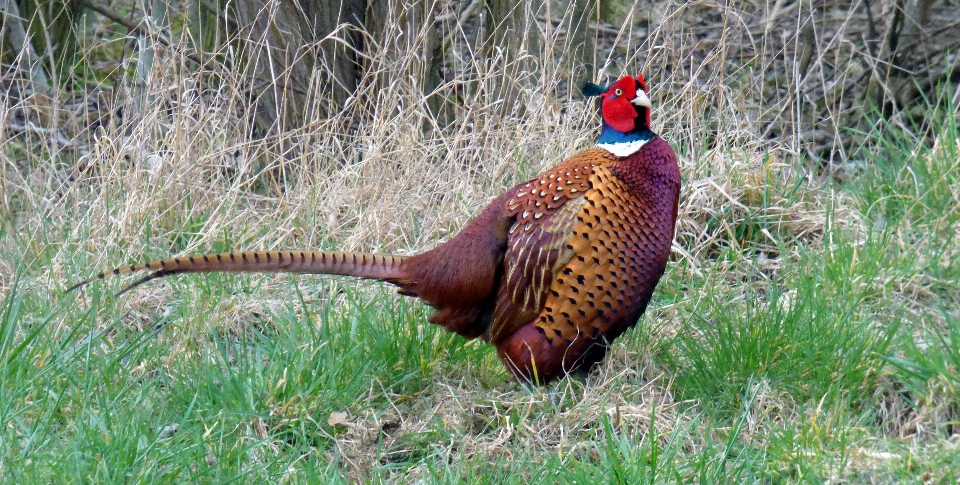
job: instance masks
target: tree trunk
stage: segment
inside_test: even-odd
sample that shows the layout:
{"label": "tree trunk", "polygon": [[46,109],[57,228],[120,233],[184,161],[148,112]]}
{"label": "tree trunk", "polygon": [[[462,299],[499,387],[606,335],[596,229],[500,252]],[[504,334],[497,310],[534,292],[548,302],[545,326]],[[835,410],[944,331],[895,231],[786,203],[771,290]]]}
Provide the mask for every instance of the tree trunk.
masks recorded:
{"label": "tree trunk", "polygon": [[485,54],[488,58],[494,55],[494,48],[504,48],[511,59],[518,50],[523,38],[522,31],[524,23],[524,3],[506,0],[487,0],[485,23],[486,34],[485,39]]}
{"label": "tree trunk", "polygon": [[573,10],[570,28],[570,64],[569,68],[570,76],[568,80],[569,86],[579,86],[586,80],[594,81],[596,76],[595,65],[596,67],[595,31],[590,28],[590,21],[598,19],[597,0],[573,0]]}
{"label": "tree trunk", "polygon": [[[301,126],[309,119],[334,116],[349,105],[350,101],[360,90],[364,72],[379,59],[365,58],[367,53],[392,59],[397,53],[392,44],[411,47],[411,42],[422,41],[420,58],[425,64],[417,67],[423,94],[429,95],[441,84],[442,49],[436,29],[427,28],[423,39],[415,38],[423,28],[435,25],[435,2],[399,2],[387,0],[346,1],[334,0],[241,0],[235,4],[248,72],[254,81],[251,91],[256,97],[256,125],[263,133],[276,133]],[[437,95],[428,101],[432,112],[438,113],[444,100]],[[380,46],[377,52],[368,43],[368,38]]]}
{"label": "tree trunk", "polygon": [[316,41],[313,27],[309,20],[313,5],[308,1],[245,0],[234,3],[240,30],[239,35],[247,73],[252,82],[251,92],[255,97],[256,110],[255,117],[256,126],[263,134],[276,133],[301,126],[306,116],[304,102],[310,90],[310,83],[317,61],[315,51],[309,47]]}
{"label": "tree trunk", "polygon": [[2,18],[2,29],[0,37],[6,38],[6,35],[9,31],[9,41],[16,58],[21,62],[25,70],[30,72],[30,88],[33,92],[46,93],[50,91],[49,80],[24,28],[18,6],[15,0],[5,0],[3,5]]}

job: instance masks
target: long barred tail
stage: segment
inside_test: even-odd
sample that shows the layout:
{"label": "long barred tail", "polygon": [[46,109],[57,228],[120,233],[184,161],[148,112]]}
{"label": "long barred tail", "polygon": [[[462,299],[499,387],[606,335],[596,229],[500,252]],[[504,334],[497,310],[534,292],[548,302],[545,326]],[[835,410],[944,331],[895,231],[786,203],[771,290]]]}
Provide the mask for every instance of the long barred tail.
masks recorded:
{"label": "long barred tail", "polygon": [[123,289],[118,296],[148,281],[174,274],[204,272],[254,272],[277,273],[281,272],[343,275],[397,282],[402,281],[401,264],[406,258],[402,256],[328,251],[272,251],[266,252],[253,251],[249,252],[236,252],[171,258],[142,264],[122,267],[103,272],[70,287],[66,292],[82,287],[96,280],[102,280],[109,276],[126,274],[147,270],[152,272]]}

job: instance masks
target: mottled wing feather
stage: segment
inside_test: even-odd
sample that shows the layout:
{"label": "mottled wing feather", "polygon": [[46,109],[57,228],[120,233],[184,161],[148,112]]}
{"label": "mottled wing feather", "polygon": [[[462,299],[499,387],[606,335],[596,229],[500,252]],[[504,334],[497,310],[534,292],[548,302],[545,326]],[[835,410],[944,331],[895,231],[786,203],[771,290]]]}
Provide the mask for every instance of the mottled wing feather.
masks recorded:
{"label": "mottled wing feather", "polygon": [[560,338],[571,344],[581,336],[593,340],[602,335],[611,340],[633,324],[648,299],[656,280],[651,278],[659,265],[650,255],[661,253],[662,237],[653,233],[651,224],[646,215],[651,212],[645,204],[631,195],[625,184],[612,174],[608,167],[598,167],[594,172],[594,189],[587,196],[582,210],[573,229],[569,245],[573,257],[558,273],[549,290],[551,299],[544,308],[536,325],[546,330],[545,334],[552,338]]}
{"label": "mottled wing feather", "polygon": [[595,166],[591,179],[591,189],[585,194],[583,204],[564,247],[572,256],[555,274],[538,315],[527,322],[531,326],[518,329],[519,341],[508,341],[500,351],[520,375],[540,374],[554,376],[597,361],[603,357],[608,344],[636,322],[649,301],[655,286],[663,272],[669,252],[673,226],[668,207],[654,206],[657,200],[638,197],[635,189],[614,173],[619,167],[615,164]]}
{"label": "mottled wing feather", "polygon": [[557,271],[567,263],[573,254],[566,246],[585,200],[583,196],[588,192],[593,170],[598,164],[612,161],[604,150],[588,150],[532,180],[515,188],[515,194],[507,203],[508,214],[516,219],[509,234],[501,291],[497,298],[489,340],[495,343],[534,319],[542,310]]}
{"label": "mottled wing feather", "polygon": [[497,338],[507,335],[535,317],[542,307],[547,291],[557,269],[565,264],[572,254],[565,245],[584,199],[578,198],[567,203],[542,222],[533,226],[528,230],[517,230],[509,236],[502,290],[498,296],[491,332],[491,341],[495,342]]}

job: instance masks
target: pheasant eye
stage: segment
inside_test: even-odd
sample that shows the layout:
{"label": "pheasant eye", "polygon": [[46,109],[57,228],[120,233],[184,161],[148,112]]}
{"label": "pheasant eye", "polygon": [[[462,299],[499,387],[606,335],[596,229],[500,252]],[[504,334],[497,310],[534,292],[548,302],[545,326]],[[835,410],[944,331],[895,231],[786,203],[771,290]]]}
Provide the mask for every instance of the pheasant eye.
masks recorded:
{"label": "pheasant eye", "polygon": [[622,90],[619,88],[618,87],[615,91],[615,95],[620,96],[623,94]]}

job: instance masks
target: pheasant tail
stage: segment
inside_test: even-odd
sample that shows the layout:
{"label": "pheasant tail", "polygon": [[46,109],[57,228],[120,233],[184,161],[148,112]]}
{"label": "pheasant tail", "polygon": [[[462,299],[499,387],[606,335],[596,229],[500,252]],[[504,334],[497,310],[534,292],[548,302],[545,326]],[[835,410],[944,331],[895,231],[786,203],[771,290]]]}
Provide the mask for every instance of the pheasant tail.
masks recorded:
{"label": "pheasant tail", "polygon": [[66,290],[68,292],[109,276],[133,273],[147,270],[152,272],[121,290],[118,296],[142,284],[155,279],[179,273],[226,272],[301,273],[342,275],[381,280],[397,284],[403,280],[401,264],[408,258],[401,256],[361,253],[326,251],[250,251],[178,257],[121,267],[106,271],[72,286]]}

